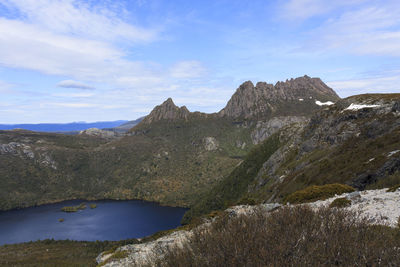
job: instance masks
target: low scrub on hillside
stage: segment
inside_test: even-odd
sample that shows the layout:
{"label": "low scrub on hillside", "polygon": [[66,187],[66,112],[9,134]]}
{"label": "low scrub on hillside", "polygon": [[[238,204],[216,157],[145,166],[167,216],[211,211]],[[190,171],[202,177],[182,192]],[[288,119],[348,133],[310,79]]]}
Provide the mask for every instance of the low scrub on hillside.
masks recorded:
{"label": "low scrub on hillside", "polygon": [[47,239],[47,240],[17,244],[0,246],[0,266],[55,266],[59,267],[82,266],[97,266],[95,259],[101,252],[124,245],[139,242],[135,239],[119,241],[94,241],[96,242],[81,241],[59,240]]}
{"label": "low scrub on hillside", "polygon": [[302,190],[297,191],[289,195],[284,199],[284,203],[288,202],[292,204],[311,202],[318,200],[322,200],[338,195],[355,191],[353,187],[347,185],[341,184],[326,184],[328,185],[316,186],[310,186]]}
{"label": "low scrub on hillside", "polygon": [[272,154],[278,150],[281,145],[278,134],[274,134],[263,142],[252,149],[245,158],[243,162],[239,165],[228,175],[207,193],[203,197],[199,198],[199,202],[186,212],[182,220],[182,224],[186,224],[195,218],[209,213],[215,210],[222,210],[232,205],[239,204],[255,204],[257,200],[244,197],[248,190],[248,186],[253,183],[263,164]]}
{"label": "low scrub on hillside", "polygon": [[387,189],[387,192],[393,192],[397,191],[400,187],[400,184],[393,186]]}
{"label": "low scrub on hillside", "polygon": [[342,209],[333,209],[325,208],[315,211],[308,207],[301,206],[282,208],[270,214],[258,210],[251,215],[243,215],[233,218],[228,215],[221,217],[207,229],[196,230],[190,240],[181,247],[170,249],[164,258],[150,262],[148,266],[301,266],[398,266],[400,262],[400,255],[398,251],[400,244],[400,229],[383,226],[373,226],[356,214]]}
{"label": "low scrub on hillside", "polygon": [[351,205],[351,200],[348,199],[344,197],[342,198],[338,198],[333,201],[329,206],[331,208],[343,208]]}

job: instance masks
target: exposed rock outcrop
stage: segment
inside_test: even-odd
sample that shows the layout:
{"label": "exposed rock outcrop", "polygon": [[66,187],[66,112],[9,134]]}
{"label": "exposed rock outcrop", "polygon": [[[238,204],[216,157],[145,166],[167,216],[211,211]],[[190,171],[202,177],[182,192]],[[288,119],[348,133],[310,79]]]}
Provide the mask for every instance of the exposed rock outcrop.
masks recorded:
{"label": "exposed rock outcrop", "polygon": [[276,117],[269,119],[271,120],[263,121],[258,121],[255,128],[251,134],[251,139],[252,137],[253,144],[258,144],[265,140],[273,134],[277,132],[282,128],[289,125],[295,123],[304,122],[308,121],[306,117],[291,116],[288,116],[284,117]]}
{"label": "exposed rock outcrop", "polygon": [[400,190],[393,192],[387,192],[387,189],[380,189],[378,190],[368,190],[359,192],[347,193],[330,198],[326,200],[313,202],[315,203],[308,204],[314,207],[329,206],[335,199],[345,197],[351,201],[351,206],[344,208],[355,212],[360,212],[362,216],[370,220],[371,223],[376,224],[384,224],[393,227],[397,226],[400,215],[399,202],[400,204]]}
{"label": "exposed rock outcrop", "polygon": [[170,121],[182,119],[185,120],[187,119],[190,113],[188,109],[184,106],[180,107],[176,106],[171,98],[168,98],[167,100],[160,105],[156,106],[151,112],[148,116],[145,117],[141,123],[145,124],[149,124],[156,121],[165,120],[172,120]]}
{"label": "exposed rock outcrop", "polygon": [[263,82],[259,82],[255,85],[250,81],[243,83],[231,98],[225,108],[220,111],[218,115],[234,118],[252,118],[267,117],[283,115],[303,115],[308,113],[312,110],[316,110],[322,107],[314,103],[317,101],[337,101],[339,98],[335,92],[318,78],[312,78],[305,76],[294,79],[287,80],[286,82],[278,82],[274,85]]}
{"label": "exposed rock outcrop", "polygon": [[219,146],[218,142],[215,137],[206,137],[203,139],[204,145],[205,150],[209,151],[213,151],[218,149],[218,144]]}
{"label": "exposed rock outcrop", "polygon": [[[97,263],[104,264],[103,266],[113,267],[116,266],[145,266],[152,259],[162,258],[168,249],[171,249],[177,246],[181,246],[193,232],[182,230],[181,231],[177,231],[153,241],[140,244],[135,244],[123,246],[119,248],[113,253],[103,253],[99,255],[96,259]],[[127,257],[122,259],[112,261],[112,255],[117,252],[127,253]]]}
{"label": "exposed rock outcrop", "polygon": [[116,133],[116,132],[106,130],[102,130],[97,128],[89,128],[89,129],[82,131],[80,131],[79,135],[86,135],[99,137],[104,138],[113,138],[118,136],[121,135]]}
{"label": "exposed rock outcrop", "polygon": [[36,151],[29,145],[23,143],[15,142],[11,142],[6,144],[0,144],[0,155],[10,155],[18,157],[24,159],[32,160],[37,163],[41,165],[46,167],[50,167],[55,170],[57,169],[57,164],[48,153],[50,152],[45,149],[41,148],[36,149]]}

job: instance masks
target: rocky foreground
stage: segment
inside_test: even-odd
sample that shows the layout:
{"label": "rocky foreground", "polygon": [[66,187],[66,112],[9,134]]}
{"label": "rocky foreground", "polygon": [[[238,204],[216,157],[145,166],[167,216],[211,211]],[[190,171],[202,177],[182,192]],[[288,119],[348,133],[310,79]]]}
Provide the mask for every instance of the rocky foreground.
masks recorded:
{"label": "rocky foreground", "polygon": [[[329,206],[336,198],[345,198],[351,201],[351,205],[343,208],[352,211],[359,212],[361,217],[368,218],[371,223],[376,224],[381,224],[397,228],[400,216],[400,187],[395,192],[388,192],[387,189],[369,190],[342,194],[325,200],[321,200],[306,204],[314,208],[318,208],[324,206]],[[164,253],[175,246],[181,247],[192,233],[192,231],[180,230],[164,236],[154,241],[140,244],[135,244],[119,247],[116,251],[109,253],[104,252],[97,257],[97,262],[103,266],[139,266],[147,264],[149,259],[162,258]],[[245,205],[235,206],[225,210],[232,216],[236,216],[242,214],[248,214],[252,212],[257,208],[260,208],[266,212],[270,212],[278,208],[283,205],[276,203],[262,204],[254,206]],[[210,222],[206,222],[198,227],[207,227]],[[123,255],[123,258],[116,258],[115,255]]]}

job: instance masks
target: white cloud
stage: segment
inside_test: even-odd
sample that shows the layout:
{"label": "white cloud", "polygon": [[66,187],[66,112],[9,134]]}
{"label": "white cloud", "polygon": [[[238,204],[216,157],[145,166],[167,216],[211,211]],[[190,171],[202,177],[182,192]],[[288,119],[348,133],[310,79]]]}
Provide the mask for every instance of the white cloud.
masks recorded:
{"label": "white cloud", "polygon": [[181,61],[171,67],[170,72],[172,77],[177,78],[197,78],[202,76],[205,75],[206,71],[205,67],[202,66],[201,62],[197,61]]}
{"label": "white cloud", "polygon": [[77,103],[71,102],[53,102],[51,103],[42,103],[41,105],[42,107],[51,106],[63,107],[70,108],[90,108],[97,107],[98,105],[90,103],[81,103],[75,102]]}
{"label": "white cloud", "polygon": [[64,81],[60,81],[57,85],[58,87],[69,88],[79,89],[88,90],[95,89],[94,87],[83,83],[78,81],[70,80],[62,80]]}
{"label": "white cloud", "polygon": [[35,26],[27,24],[17,21],[0,18],[0,64],[10,67],[30,69],[42,72],[46,74],[67,75],[72,76],[94,78],[98,77],[102,74],[96,71],[96,66],[99,67],[99,71],[107,71],[106,63],[115,61],[122,56],[121,52],[107,44],[107,43],[58,35],[43,30]]}
{"label": "white cloud", "polygon": [[319,31],[322,35],[321,37],[323,44],[330,48],[344,49],[354,54],[367,55],[381,55],[400,56],[400,5],[395,6],[379,7],[369,7],[358,10],[345,13],[336,20],[328,21]]}
{"label": "white cloud", "polygon": [[396,1],[387,1],[384,6],[377,2],[364,1],[368,3],[363,5],[354,7],[348,10],[342,10],[336,15],[326,19],[321,25],[310,32],[308,41],[301,47],[301,51],[323,52],[334,51],[340,53],[347,53],[355,55],[394,56],[400,56],[400,2]]}
{"label": "white cloud", "polygon": [[[129,110],[151,110],[152,106],[160,103],[169,96],[180,96],[191,99],[190,103],[196,103],[195,99],[204,94],[200,92],[196,94],[190,90],[201,83],[200,78],[208,74],[206,68],[201,62],[193,60],[179,61],[171,65],[163,65],[152,62],[133,60],[134,48],[159,40],[164,26],[141,27],[138,23],[132,24],[131,21],[137,21],[123,6],[112,1],[42,0],[0,0],[0,4],[12,10],[13,16],[0,17],[0,67],[30,70],[43,74],[67,77],[67,79],[57,84],[60,91],[50,95],[46,93],[39,97],[39,89],[34,102],[31,98],[28,106],[18,106],[22,110],[31,110],[33,105],[41,107],[34,113],[29,113],[30,119],[35,120],[50,112],[56,118],[58,110],[65,121],[72,116],[74,109],[84,108],[86,121],[98,116],[105,107],[108,111],[107,116],[116,116],[117,109],[124,109],[127,114],[131,114]],[[98,90],[87,93],[68,92],[67,88],[84,89],[92,89],[94,84]],[[213,100],[209,99],[208,106],[214,105]],[[207,105],[206,100],[198,105]]]}
{"label": "white cloud", "polygon": [[346,97],[351,95],[358,94],[361,92],[366,93],[400,93],[400,75],[395,75],[391,76],[380,77],[370,78],[366,78],[343,80],[327,82],[327,85],[334,89],[341,97]]}
{"label": "white cloud", "polygon": [[13,93],[13,90],[10,89],[13,87],[14,87],[14,85],[10,83],[0,80],[0,92],[3,93]]}
{"label": "white cloud", "polygon": [[55,97],[70,98],[86,98],[95,96],[95,94],[93,93],[58,93],[57,94],[53,94],[51,95]]}
{"label": "white cloud", "polygon": [[336,9],[343,7],[350,6],[361,3],[366,2],[365,0],[336,0],[332,1],[322,0],[291,0],[284,4],[281,14],[285,19],[294,20],[303,20],[308,19],[312,17],[326,14]]}
{"label": "white cloud", "polygon": [[20,68],[37,71],[45,74],[66,76],[79,80],[114,83],[118,77],[126,75],[141,77],[151,68],[151,63],[126,60],[126,47],[131,47],[138,43],[154,41],[158,35],[158,31],[153,29],[146,29],[134,26],[118,18],[119,13],[109,11],[105,8],[92,8],[80,1],[64,0],[29,0],[25,1],[15,0],[8,0],[2,3],[19,11],[20,17],[13,19],[0,17],[0,64],[7,67]]}
{"label": "white cloud", "polygon": [[104,1],[98,3],[104,5],[91,6],[87,3],[82,1],[68,0],[3,0],[5,5],[16,8],[21,14],[26,22],[30,23],[59,34],[72,34],[75,36],[99,40],[115,40],[122,39],[134,42],[151,41],[155,39],[157,35],[157,30],[153,29],[147,29],[124,22],[119,18],[124,11],[122,7],[113,12],[108,5]]}

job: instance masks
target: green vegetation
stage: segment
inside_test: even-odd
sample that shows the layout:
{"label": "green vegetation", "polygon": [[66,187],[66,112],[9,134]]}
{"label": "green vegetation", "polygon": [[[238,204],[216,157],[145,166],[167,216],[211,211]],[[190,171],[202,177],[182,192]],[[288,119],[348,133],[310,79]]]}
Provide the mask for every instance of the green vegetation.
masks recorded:
{"label": "green vegetation", "polygon": [[100,241],[92,242],[63,240],[65,241],[47,240],[10,245],[6,245],[0,246],[0,266],[63,266],[67,267],[72,266],[96,266],[95,258],[102,252],[114,247],[122,246],[127,244],[138,243],[137,239],[130,239],[132,240],[116,241]]}
{"label": "green vegetation", "polygon": [[275,134],[259,145],[254,147],[245,158],[243,162],[237,167],[227,176],[220,182],[207,194],[199,198],[199,203],[193,206],[189,211],[185,213],[182,223],[189,223],[193,218],[210,213],[211,211],[224,209],[231,205],[238,204],[242,199],[242,202],[249,198],[245,197],[249,185],[254,182],[257,175],[263,164],[281,145],[277,134]]}
{"label": "green vegetation", "polygon": [[400,188],[400,184],[393,186],[389,188],[388,188],[387,192],[395,192]]}
{"label": "green vegetation", "polygon": [[342,198],[338,198],[336,199],[331,203],[329,207],[332,208],[343,208],[351,205],[351,200],[348,199],[344,197]]}
{"label": "green vegetation", "polygon": [[[357,103],[356,99],[345,100],[326,111],[317,113],[303,132],[301,144],[292,148],[279,165],[271,176],[266,175],[261,187],[256,188],[254,193],[260,200],[277,202],[282,200],[287,196],[294,192],[312,185],[320,185],[337,183],[348,184],[359,190],[370,189],[378,189],[390,187],[400,184],[400,174],[398,165],[394,164],[395,156],[388,157],[389,153],[398,149],[400,142],[399,138],[400,128],[394,125],[398,125],[398,120],[391,112],[385,115],[377,114],[372,110],[368,110],[358,113],[353,112],[345,113],[340,112],[352,102]],[[355,134],[347,135],[343,140],[341,134],[351,132],[349,125],[353,128],[357,128],[359,132]],[[304,149],[304,144],[308,145],[313,144],[312,148]],[[398,101],[398,96],[388,95],[388,99],[395,97]],[[380,98],[373,95],[372,99],[378,100]],[[320,138],[318,141],[311,138]],[[379,128],[375,125],[379,122]],[[278,182],[278,177],[282,177]]]}
{"label": "green vegetation", "polygon": [[256,205],[257,203],[257,201],[253,198],[247,196],[245,197],[244,197],[237,202],[237,205]]}
{"label": "green vegetation", "polygon": [[375,183],[371,184],[366,187],[366,189],[375,189],[388,188],[392,190],[398,186],[400,185],[400,172],[398,171],[396,171],[396,172],[390,175],[388,175],[380,179]]}
{"label": "green vegetation", "polygon": [[58,219],[59,222],[64,222],[65,219],[63,218]]}
{"label": "green vegetation", "polygon": [[77,211],[86,209],[86,207],[87,207],[85,203],[82,203],[76,206],[66,206],[60,209],[63,211],[66,212],[77,212]]}
{"label": "green vegetation", "polygon": [[76,212],[78,211],[78,207],[76,206],[64,206],[66,207],[62,207],[61,210],[64,212]]}
{"label": "green vegetation", "polygon": [[166,256],[159,260],[150,260],[148,266],[178,267],[182,266],[379,266],[397,266],[400,261],[400,255],[397,250],[400,245],[400,229],[383,226],[372,226],[365,220],[360,220],[356,213],[349,212],[342,209],[332,209],[326,208],[315,211],[308,207],[302,206],[291,208],[282,208],[270,214],[260,211],[250,215],[244,215],[232,218],[228,215],[220,218],[206,231],[200,229],[195,231],[189,242],[185,243],[182,248],[174,248],[168,251]]}
{"label": "green vegetation", "polygon": [[97,208],[97,204],[92,203],[91,205],[90,203],[90,208],[93,209]]}
{"label": "green vegetation", "polygon": [[[253,146],[250,136],[251,128],[244,122],[238,122],[212,115],[204,116],[194,113],[187,120],[175,121],[161,121],[135,128],[137,132],[133,135],[112,141],[90,136],[67,136],[59,134],[10,131],[0,131],[0,144],[20,143],[29,145],[34,153],[34,159],[18,154],[0,154],[0,210],[25,207],[79,198],[91,200],[102,199],[140,199],[159,202],[164,205],[181,206],[191,206],[199,196],[231,172]],[[204,137],[214,137],[218,143],[218,149],[209,151],[205,150]],[[247,145],[238,147],[237,141]],[[45,159],[50,159],[44,164]]]}
{"label": "green vegetation", "polygon": [[286,203],[288,202],[292,204],[304,203],[311,202],[319,200],[324,200],[333,196],[351,192],[356,190],[352,187],[347,185],[339,184],[329,184],[321,186],[310,186],[302,190],[297,191],[289,195],[285,198],[283,202]]}
{"label": "green vegetation", "polygon": [[[128,252],[129,251],[124,251],[118,250],[120,251],[112,252],[113,254],[105,261],[98,265],[96,266],[99,267],[103,266],[110,262],[114,260],[116,260],[120,259],[125,258],[129,255]],[[110,253],[106,253],[104,254],[108,254]]]}

